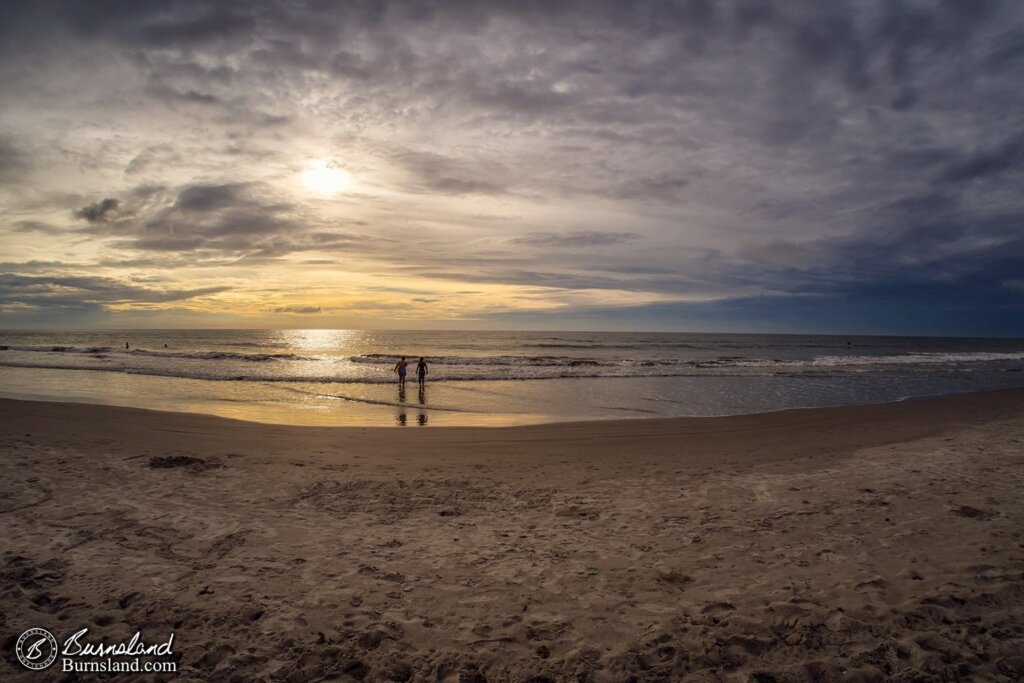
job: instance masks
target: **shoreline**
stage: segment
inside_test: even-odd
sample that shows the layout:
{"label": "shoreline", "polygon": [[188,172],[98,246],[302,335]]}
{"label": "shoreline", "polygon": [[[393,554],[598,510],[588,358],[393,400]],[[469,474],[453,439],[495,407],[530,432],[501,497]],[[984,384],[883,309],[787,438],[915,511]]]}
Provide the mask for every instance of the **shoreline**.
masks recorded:
{"label": "shoreline", "polygon": [[[875,403],[1024,386],[1024,340],[939,338],[932,339],[857,337],[842,342],[814,335],[708,335],[629,333],[473,333],[370,333],[335,330],[277,333],[270,331],[188,333],[154,330],[141,332],[131,340],[134,351],[120,351],[104,333],[62,332],[45,335],[12,335],[0,369],[0,383],[10,398],[64,400],[218,415],[261,423],[306,425],[499,426],[629,418],[753,414],[772,410]],[[399,391],[392,368],[398,355],[414,348],[432,364],[425,390]]]}
{"label": "shoreline", "polygon": [[[866,409],[909,404],[952,401],[963,397],[1008,396],[1012,399],[1019,398],[1024,402],[1024,388],[1000,388],[955,392],[933,395],[910,396],[887,401],[816,406],[798,406],[753,412],[690,416],[649,416],[568,420],[558,420],[536,423],[493,425],[443,425],[430,430],[460,431],[527,430],[556,427],[592,427],[596,425],[613,425],[639,423],[643,424],[757,418],[779,414],[812,411],[841,411],[849,409]],[[266,422],[199,412],[136,407],[85,400],[11,397],[0,395],[0,412],[13,406],[52,405],[67,408],[78,406],[112,410],[115,414],[122,412],[161,416],[180,416],[184,418],[198,418],[263,427],[304,430],[356,430],[395,431],[395,426],[349,424],[327,425]]]}
{"label": "shoreline", "polygon": [[[219,412],[158,407],[135,407],[122,402],[106,401],[92,397],[52,397],[47,394],[28,394],[20,392],[0,393],[0,401],[13,401],[25,403],[50,403],[60,405],[82,405],[183,415],[205,416],[256,425],[305,428],[363,429],[390,429],[408,426],[405,422],[379,425],[379,415],[389,410],[434,415],[445,413],[471,414],[481,417],[479,422],[432,425],[433,429],[502,429],[522,427],[538,427],[546,425],[589,424],[608,422],[637,422],[744,417],[794,411],[821,410],[892,405],[910,402],[940,400],[964,396],[1024,392],[1024,387],[1000,387],[948,391],[906,395],[898,398],[820,405],[793,405],[772,409],[754,409],[747,412],[714,413],[694,415],[668,415],[632,414],[652,412],[628,408],[616,408],[626,414],[613,417],[583,417],[538,413],[494,413],[467,411],[463,409],[425,405],[412,402],[387,401],[323,395],[346,404],[358,404],[380,410],[371,423],[367,413],[361,413],[359,418],[351,418],[342,410],[333,419],[348,419],[331,425],[326,417],[313,421],[276,421],[264,415],[251,417],[241,416],[225,411]],[[285,408],[278,414],[289,415],[300,415],[299,408]],[[594,381],[595,378],[564,378],[570,380]],[[512,380],[529,382],[552,380]],[[222,399],[217,400],[238,403],[233,399]]]}
{"label": "shoreline", "polygon": [[[429,430],[268,425],[203,415],[85,404],[0,400],[0,564],[5,643],[30,627],[49,628],[59,639],[88,626],[90,636],[110,643],[140,631],[145,642],[164,642],[172,631],[179,672],[158,680],[519,681],[691,681],[722,680],[829,681],[934,678],[1010,681],[1024,674],[1024,501],[1024,389],[885,403],[722,417],[633,419],[499,427],[451,427]],[[0,678],[28,682],[39,677],[11,660],[8,647]]]}
{"label": "shoreline", "polygon": [[[785,409],[757,413],[701,417],[650,417],[478,426],[444,426],[427,429],[405,429],[376,425],[299,425],[257,422],[215,415],[74,402],[30,401],[0,398],[0,434],[13,433],[11,421],[17,422],[41,439],[39,432],[61,434],[60,444],[71,438],[92,439],[100,428],[109,442],[149,441],[157,433],[175,434],[177,448],[155,449],[170,452],[185,450],[211,454],[230,446],[263,452],[300,444],[332,457],[345,453],[337,439],[345,437],[344,446],[405,463],[403,449],[415,449],[417,459],[459,458],[468,447],[486,446],[490,452],[473,454],[492,463],[500,458],[537,459],[551,453],[571,454],[583,458],[612,454],[620,456],[662,458],[678,450],[677,439],[688,439],[690,457],[732,453],[759,434],[762,453],[774,454],[787,447],[792,455],[850,454],[859,449],[936,436],[957,429],[1012,418],[1024,411],[1024,389],[1002,389],[880,403]],[[377,448],[382,439],[387,441],[389,449]]]}

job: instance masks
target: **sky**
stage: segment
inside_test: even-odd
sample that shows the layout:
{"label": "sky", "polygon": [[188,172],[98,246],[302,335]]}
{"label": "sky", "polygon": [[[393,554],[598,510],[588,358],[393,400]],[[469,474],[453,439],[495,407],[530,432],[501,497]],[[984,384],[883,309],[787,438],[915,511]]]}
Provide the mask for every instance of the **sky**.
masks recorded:
{"label": "sky", "polygon": [[0,12],[0,329],[168,327],[582,329],[1024,336],[1024,2],[979,0],[568,2],[553,0],[423,2],[263,0],[4,1]]}

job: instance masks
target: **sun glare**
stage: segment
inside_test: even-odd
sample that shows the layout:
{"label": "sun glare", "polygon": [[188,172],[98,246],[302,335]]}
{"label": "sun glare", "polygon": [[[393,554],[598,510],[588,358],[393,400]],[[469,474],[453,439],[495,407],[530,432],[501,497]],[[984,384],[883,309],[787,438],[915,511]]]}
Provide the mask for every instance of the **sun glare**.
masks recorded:
{"label": "sun glare", "polygon": [[317,160],[312,162],[302,176],[303,183],[308,190],[323,195],[330,195],[340,193],[348,187],[350,180],[348,173],[331,162],[324,160]]}

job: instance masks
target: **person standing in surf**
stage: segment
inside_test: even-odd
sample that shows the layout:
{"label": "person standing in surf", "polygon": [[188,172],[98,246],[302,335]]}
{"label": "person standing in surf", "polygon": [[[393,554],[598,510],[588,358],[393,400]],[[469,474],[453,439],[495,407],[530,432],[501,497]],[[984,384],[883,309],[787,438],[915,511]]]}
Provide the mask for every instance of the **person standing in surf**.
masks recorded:
{"label": "person standing in surf", "polygon": [[416,366],[419,386],[422,387],[425,385],[425,378],[428,372],[428,367],[423,357],[420,357],[418,361]]}
{"label": "person standing in surf", "polygon": [[399,388],[404,389],[406,381],[407,370],[408,364],[405,357],[403,355],[400,360],[396,365],[394,369],[398,374]]}

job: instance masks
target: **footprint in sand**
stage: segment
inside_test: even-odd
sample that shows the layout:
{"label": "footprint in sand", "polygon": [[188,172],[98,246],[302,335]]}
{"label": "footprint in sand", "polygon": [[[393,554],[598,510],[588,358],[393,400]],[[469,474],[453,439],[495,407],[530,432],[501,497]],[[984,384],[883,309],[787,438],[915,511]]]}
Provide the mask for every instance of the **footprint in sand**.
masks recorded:
{"label": "footprint in sand", "polygon": [[691,576],[675,569],[664,571],[666,570],[659,571],[657,577],[658,581],[676,588],[681,589],[687,584],[694,582],[696,580]]}
{"label": "footprint in sand", "polygon": [[215,649],[210,648],[207,653],[197,663],[198,668],[209,671],[215,669],[233,655],[235,651],[231,646],[223,645]]}
{"label": "footprint in sand", "polygon": [[735,610],[734,604],[727,602],[721,601],[710,603],[701,609],[702,614],[713,616],[720,616],[730,613]]}
{"label": "footprint in sand", "polygon": [[855,589],[862,592],[883,591],[887,589],[888,585],[886,581],[880,577],[878,577],[871,580],[859,583],[855,585]]}
{"label": "footprint in sand", "polygon": [[966,518],[984,521],[990,520],[997,515],[993,512],[965,505],[961,505],[954,508],[951,512],[955,515]]}

